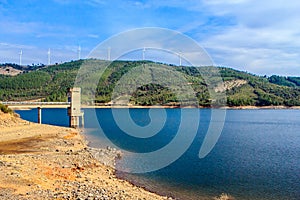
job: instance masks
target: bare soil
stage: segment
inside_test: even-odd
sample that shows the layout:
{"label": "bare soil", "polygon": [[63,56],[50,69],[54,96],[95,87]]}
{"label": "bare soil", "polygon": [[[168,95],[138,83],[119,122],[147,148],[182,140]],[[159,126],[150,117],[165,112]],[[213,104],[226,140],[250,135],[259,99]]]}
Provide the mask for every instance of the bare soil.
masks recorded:
{"label": "bare soil", "polygon": [[95,159],[93,152],[98,151],[94,149],[91,151],[88,147],[83,137],[77,130],[68,128],[30,123],[12,115],[0,113],[0,199],[87,199],[168,199],[168,198],[149,192],[115,176],[115,170],[111,166],[102,164],[110,162],[120,155],[116,150],[110,148],[99,150],[105,156]]}

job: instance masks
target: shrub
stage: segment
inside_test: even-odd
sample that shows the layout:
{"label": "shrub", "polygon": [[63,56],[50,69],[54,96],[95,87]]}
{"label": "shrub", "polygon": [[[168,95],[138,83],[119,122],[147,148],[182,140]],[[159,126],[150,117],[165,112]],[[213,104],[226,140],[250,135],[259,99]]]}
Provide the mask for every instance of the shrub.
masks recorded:
{"label": "shrub", "polygon": [[0,104],[0,110],[4,113],[13,113],[13,110],[9,108],[7,108],[9,107],[2,104]]}

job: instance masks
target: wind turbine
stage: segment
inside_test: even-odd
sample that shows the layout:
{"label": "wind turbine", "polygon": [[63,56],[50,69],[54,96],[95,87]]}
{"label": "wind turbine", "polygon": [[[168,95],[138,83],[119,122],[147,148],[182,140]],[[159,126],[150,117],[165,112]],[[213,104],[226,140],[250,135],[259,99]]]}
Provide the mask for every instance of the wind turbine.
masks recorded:
{"label": "wind turbine", "polygon": [[22,53],[23,55],[22,49],[19,54],[19,64],[21,67],[22,63]]}
{"label": "wind turbine", "polygon": [[48,65],[52,64],[51,63],[51,52],[49,47],[48,51],[47,55],[48,53]]}
{"label": "wind turbine", "polygon": [[81,46],[79,44],[78,49],[78,60],[82,59],[81,58]]}
{"label": "wind turbine", "polygon": [[146,48],[145,47],[143,48],[142,59],[145,60],[145,56]]}
{"label": "wind turbine", "polygon": [[182,54],[181,50],[178,54],[179,58],[179,66],[182,66]]}

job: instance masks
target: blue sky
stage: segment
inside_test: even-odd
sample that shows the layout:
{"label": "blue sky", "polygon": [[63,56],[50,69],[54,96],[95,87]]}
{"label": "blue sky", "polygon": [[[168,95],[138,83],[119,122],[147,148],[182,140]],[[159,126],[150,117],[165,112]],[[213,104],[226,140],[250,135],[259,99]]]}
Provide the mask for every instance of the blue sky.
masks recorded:
{"label": "blue sky", "polygon": [[280,0],[266,1],[234,0],[172,0],[168,1],[154,0],[87,0],[83,1],[77,0],[0,0],[0,63],[12,62],[19,63],[19,51],[23,51],[23,64],[42,63],[47,63],[47,50],[51,49],[51,62],[61,62],[78,59],[77,50],[80,44],[82,57],[87,56],[91,50],[101,42],[115,34],[135,28],[152,27],[160,27],[179,31],[197,41],[209,54],[216,65],[227,66],[262,75],[278,74],[283,75],[300,75],[300,1]]}

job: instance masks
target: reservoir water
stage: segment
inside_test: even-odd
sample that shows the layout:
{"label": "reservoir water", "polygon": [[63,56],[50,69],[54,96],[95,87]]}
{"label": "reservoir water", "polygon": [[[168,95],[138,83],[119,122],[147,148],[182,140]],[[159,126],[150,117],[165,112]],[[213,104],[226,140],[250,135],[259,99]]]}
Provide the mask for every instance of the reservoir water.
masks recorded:
{"label": "reservoir water", "polygon": [[[300,200],[300,110],[227,110],[223,131],[217,143],[211,152],[205,158],[199,159],[198,154],[210,122],[211,109],[196,109],[200,114],[200,121],[195,121],[192,114],[187,123],[199,123],[199,128],[196,136],[188,150],[177,160],[170,165],[157,171],[140,174],[135,174],[119,172],[118,176],[129,180],[150,190],[163,194],[170,195],[179,199],[210,199],[223,193],[227,193],[238,199],[277,199]],[[173,140],[180,124],[181,109],[166,109],[166,121],[163,128],[154,136],[147,138],[135,138],[125,133],[116,123],[113,117],[112,109],[96,109],[97,125],[94,121],[93,109],[84,109],[85,115],[85,134],[92,147],[106,147],[109,141],[121,149],[138,153],[150,152],[162,148]],[[66,109],[43,109],[43,123],[64,126],[68,126],[68,118]],[[149,109],[130,109],[130,115],[133,121],[140,126],[147,126],[151,121],[149,115]],[[36,122],[37,109],[16,111],[24,119]],[[121,115],[124,109],[115,109],[113,113]],[[136,161],[135,165],[143,165]]]}

